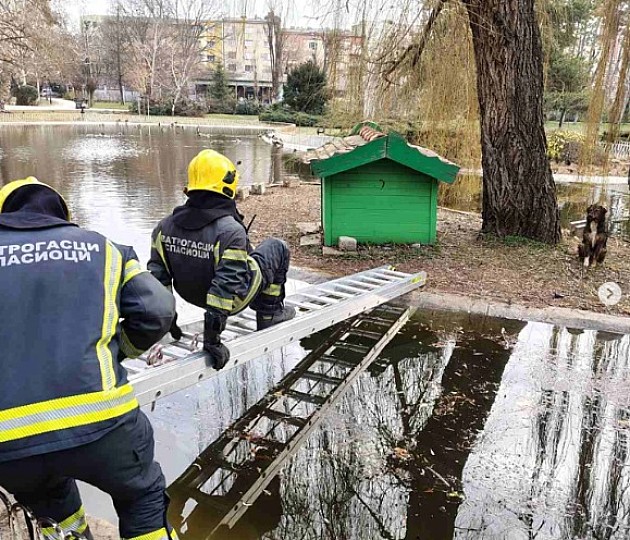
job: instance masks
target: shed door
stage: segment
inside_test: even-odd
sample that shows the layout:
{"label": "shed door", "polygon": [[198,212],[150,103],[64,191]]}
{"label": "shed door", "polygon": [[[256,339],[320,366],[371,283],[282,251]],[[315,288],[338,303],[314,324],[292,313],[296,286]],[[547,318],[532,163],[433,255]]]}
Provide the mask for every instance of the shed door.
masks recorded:
{"label": "shed door", "polygon": [[435,238],[435,207],[434,191],[437,187],[434,180],[389,160],[383,160],[334,176],[327,180],[327,211],[327,220],[330,230],[326,232],[326,244],[336,244],[340,235],[351,236],[363,243],[432,243]]}

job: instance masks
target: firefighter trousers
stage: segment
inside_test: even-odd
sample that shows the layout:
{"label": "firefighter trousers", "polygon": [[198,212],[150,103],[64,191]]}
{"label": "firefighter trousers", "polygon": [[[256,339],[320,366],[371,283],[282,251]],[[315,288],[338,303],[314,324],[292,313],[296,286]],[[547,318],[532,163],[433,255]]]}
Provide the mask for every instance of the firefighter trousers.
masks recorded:
{"label": "firefighter trousers", "polygon": [[290,263],[290,250],[284,241],[274,238],[269,238],[261,243],[251,254],[258,264],[262,275],[262,285],[259,293],[250,305],[253,310],[263,314],[272,314],[282,308],[285,295],[285,286]]}
{"label": "firefighter trousers", "polygon": [[[81,480],[111,495],[119,520],[120,536],[124,539],[149,540],[169,540],[177,537],[168,524],[166,516],[168,504],[165,488],[165,479],[158,463],[154,461],[154,443],[153,430],[147,417],[138,409],[127,415],[121,424],[96,441],[69,449],[0,463],[0,485],[14,496],[19,503],[30,508],[36,517],[51,519],[59,523],[65,535],[70,531],[85,533],[87,526],[86,517],[75,480]],[[47,539],[56,539],[57,535],[53,528],[42,530]]]}

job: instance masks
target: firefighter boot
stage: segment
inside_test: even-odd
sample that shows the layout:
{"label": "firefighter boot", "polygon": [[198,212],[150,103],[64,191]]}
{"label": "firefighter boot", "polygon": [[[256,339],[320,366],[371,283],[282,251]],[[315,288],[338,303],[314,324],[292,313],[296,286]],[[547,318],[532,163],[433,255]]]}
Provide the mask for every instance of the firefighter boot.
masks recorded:
{"label": "firefighter boot", "polygon": [[288,321],[292,319],[296,316],[296,311],[294,307],[281,305],[280,308],[271,314],[268,314],[257,312],[257,330],[259,331],[264,330],[280,323]]}

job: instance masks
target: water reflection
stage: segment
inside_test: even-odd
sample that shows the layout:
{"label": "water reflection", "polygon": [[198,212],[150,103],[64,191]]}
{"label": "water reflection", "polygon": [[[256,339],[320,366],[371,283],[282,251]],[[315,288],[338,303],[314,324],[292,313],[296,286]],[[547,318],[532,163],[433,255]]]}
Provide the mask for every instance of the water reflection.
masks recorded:
{"label": "water reflection", "polygon": [[[432,539],[622,539],[630,535],[630,457],[627,452],[630,433],[630,337],[587,331],[575,331],[549,326],[434,313],[416,315],[385,351],[385,360],[359,378],[331,414],[240,521],[236,529],[212,538],[391,540]],[[182,536],[188,540],[205,539],[222,508],[233,506],[236,488],[224,498],[210,497],[191,509],[173,486],[173,522],[189,515]],[[240,414],[272,385],[259,385],[260,374],[241,386],[231,383],[229,393],[204,397],[202,409],[222,414],[217,404],[238,401]],[[213,440],[230,422],[226,419],[199,428],[197,442]],[[310,351],[317,341],[304,340],[301,347]],[[250,473],[257,474],[254,461]]]}
{"label": "water reflection", "polygon": [[110,125],[0,126],[0,185],[15,179],[33,175],[49,183],[67,197],[74,220],[84,227],[96,230],[121,243],[134,245],[143,261],[149,258],[149,235],[158,220],[184,201],[182,190],[186,183],[186,170],[190,159],[202,148],[212,148],[225,154],[235,162],[240,161],[241,181],[245,184],[257,182],[282,182],[285,164],[281,150],[268,145],[256,137],[213,136],[198,137],[194,128],[186,129],[167,126],[130,126],[123,123],[116,126]]}
{"label": "water reflection", "polygon": [[622,539],[630,535],[630,483],[628,447],[630,337],[590,332],[571,332],[531,323],[523,332],[505,373],[501,389],[486,426],[482,440],[469,459],[464,475],[467,500],[456,522],[463,532],[456,538],[539,538]]}
{"label": "water reflection", "polygon": [[[581,183],[562,183],[556,185],[562,227],[569,228],[572,221],[585,219],[586,209],[590,204],[596,203],[604,205],[609,211],[607,216],[611,233],[630,240],[630,197],[627,184],[608,184],[600,185]],[[439,194],[439,204],[451,209],[474,212],[481,212],[482,206],[481,188],[481,176],[464,175],[459,177],[453,185],[441,184]]]}

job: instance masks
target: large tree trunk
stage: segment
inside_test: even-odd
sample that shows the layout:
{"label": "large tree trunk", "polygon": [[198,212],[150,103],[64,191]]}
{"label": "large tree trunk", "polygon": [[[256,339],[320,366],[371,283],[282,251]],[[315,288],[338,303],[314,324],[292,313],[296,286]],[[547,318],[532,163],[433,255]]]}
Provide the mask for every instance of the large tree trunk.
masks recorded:
{"label": "large tree trunk", "polygon": [[541,38],[534,8],[535,0],[462,0],[468,12],[476,60],[480,110],[483,175],[483,232],[503,237],[515,235],[550,243],[556,243],[560,237],[559,215],[554,181],[546,154],[543,107],[543,55]]}

